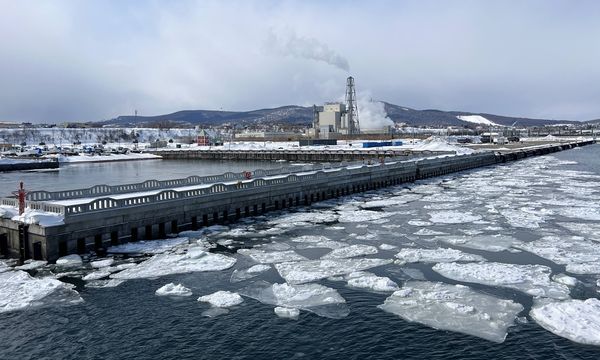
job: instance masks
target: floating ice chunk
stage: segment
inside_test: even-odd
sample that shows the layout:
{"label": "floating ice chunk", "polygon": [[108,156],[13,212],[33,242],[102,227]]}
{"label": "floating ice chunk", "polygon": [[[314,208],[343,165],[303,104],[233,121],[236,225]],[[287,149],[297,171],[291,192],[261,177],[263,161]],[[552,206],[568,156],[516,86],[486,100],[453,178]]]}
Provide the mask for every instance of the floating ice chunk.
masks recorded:
{"label": "floating ice chunk", "polygon": [[523,211],[523,209],[504,209],[500,211],[500,212],[511,226],[519,228],[537,229],[541,226],[538,224],[545,222],[546,217],[540,215],[533,212],[527,211]]}
{"label": "floating ice chunk", "polygon": [[578,281],[576,278],[569,276],[565,274],[557,274],[552,277],[552,280],[558,283],[566,285],[572,287],[576,286]]}
{"label": "floating ice chunk", "polygon": [[567,271],[575,273],[594,274],[593,270],[600,268],[597,264],[600,257],[600,242],[585,240],[584,238],[576,236],[568,237],[546,236],[538,240],[517,245],[518,248],[528,251],[558,264],[567,265]]}
{"label": "floating ice chunk", "polygon": [[79,255],[75,254],[71,255],[68,255],[57,259],[56,264],[57,265],[65,267],[72,267],[81,266],[82,264],[82,259]]}
{"label": "floating ice chunk", "polygon": [[305,257],[298,254],[294,250],[280,251],[266,251],[259,249],[253,248],[251,249],[239,249],[238,254],[244,255],[249,257],[253,260],[257,262],[265,264],[268,263],[275,263],[292,261],[296,261],[307,260]]}
{"label": "floating ice chunk", "polygon": [[600,223],[591,223],[589,222],[585,223],[581,223],[563,222],[557,224],[568,229],[573,232],[586,237],[586,238],[598,241],[600,241]]}
{"label": "floating ice chunk", "polygon": [[298,223],[324,223],[337,221],[338,215],[332,211],[312,211],[308,212],[299,212],[291,213],[280,216],[268,222],[269,224],[274,225],[284,225]]}
{"label": "floating ice chunk", "polygon": [[287,318],[294,319],[294,320],[298,318],[300,311],[297,309],[293,308],[283,307],[278,306],[274,308],[274,313],[278,316],[282,318]]}
{"label": "floating ice chunk", "polygon": [[566,217],[573,218],[581,219],[583,220],[600,221],[600,209],[591,207],[573,207],[567,206],[569,207],[561,207],[558,211],[561,215]]}
{"label": "floating ice chunk", "polygon": [[159,296],[190,296],[192,295],[192,291],[188,288],[184,287],[181,283],[176,285],[174,283],[170,283],[161,287],[155,291],[155,294]]}
{"label": "floating ice chunk", "polygon": [[392,212],[385,212],[366,210],[354,210],[352,211],[342,211],[338,220],[339,222],[344,223],[360,222],[371,221],[377,220],[389,217],[395,214]]}
{"label": "floating ice chunk", "polygon": [[319,235],[306,235],[297,237],[291,239],[291,241],[297,243],[301,244],[295,247],[299,249],[314,248],[326,248],[335,249],[347,246],[347,244],[338,241],[334,241],[327,237]]}
{"label": "floating ice chunk", "polygon": [[105,269],[100,269],[102,270],[95,271],[88,274],[83,277],[82,280],[86,281],[97,280],[110,276],[111,272]]}
{"label": "floating ice chunk", "polygon": [[189,239],[186,237],[160,240],[154,240],[134,242],[109,247],[107,250],[108,253],[129,254],[158,254],[167,252],[175,247],[183,244],[187,244]]}
{"label": "floating ice chunk", "polygon": [[483,294],[461,285],[451,285],[440,283],[408,281],[401,290],[395,292],[385,300],[384,304],[379,306],[383,310],[397,315],[408,321],[417,322],[436,329],[453,331],[479,337],[493,342],[502,343],[506,338],[507,330],[514,322],[516,315],[523,310],[523,306],[510,300],[505,300]]}
{"label": "floating ice chunk", "polygon": [[419,196],[411,196],[413,197],[405,196],[396,196],[385,199],[370,200],[359,206],[364,209],[379,208],[397,206],[403,205],[408,202],[413,201],[421,197]]}
{"label": "floating ice chunk", "polygon": [[261,273],[271,269],[270,265],[259,264],[251,267],[247,269],[239,270],[234,270],[231,276],[230,280],[232,283],[247,280],[255,277]]}
{"label": "floating ice chunk", "polygon": [[585,300],[568,300],[557,302],[539,302],[535,304],[530,312],[531,317],[540,325],[547,330],[557,335],[579,343],[594,345],[600,345],[600,300],[593,298]]}
{"label": "floating ice chunk", "polygon": [[111,275],[111,278],[120,279],[155,278],[162,276],[181,273],[208,271],[218,271],[227,269],[235,265],[236,259],[220,254],[207,253],[199,249],[195,251],[189,248],[188,253],[182,254],[158,254],[132,267]]}
{"label": "floating ice chunk", "polygon": [[445,235],[446,233],[429,229],[423,228],[413,234],[423,236],[428,236]]}
{"label": "floating ice chunk", "polygon": [[560,299],[565,299],[569,298],[569,288],[563,284],[559,284],[550,280],[551,268],[540,265],[521,265],[490,262],[483,262],[481,263],[439,263],[433,266],[433,270],[446,277],[454,280],[515,289],[536,297],[546,297]]}
{"label": "floating ice chunk", "polygon": [[334,276],[347,274],[353,272],[367,269],[391,263],[393,260],[383,259],[351,258],[347,259],[336,259],[316,260],[297,262],[289,262],[277,264],[275,266],[280,275],[290,284],[299,284],[327,278]]}
{"label": "floating ice chunk", "polygon": [[16,271],[6,271],[0,273],[0,282],[1,286],[0,297],[0,313],[22,310],[29,307],[33,307],[51,304],[75,304],[83,301],[77,292],[73,290],[74,286],[49,277],[45,278],[35,278],[23,271],[18,270]]}
{"label": "floating ice chunk", "polygon": [[87,282],[85,286],[89,288],[111,288],[116,287],[126,281],[124,280],[113,279],[109,279],[107,280],[95,280],[88,282]]}
{"label": "floating ice chunk", "polygon": [[[46,265],[47,265],[47,261],[39,260],[32,260],[30,259],[25,261],[23,265],[15,267],[15,269],[20,270],[32,270],[37,269]],[[0,272],[2,272],[1,267],[1,262],[0,265]]]}
{"label": "floating ice chunk", "polygon": [[91,262],[90,264],[92,268],[99,268],[111,266],[114,262],[114,259],[110,258],[107,259],[99,260]]}
{"label": "floating ice chunk", "polygon": [[349,311],[345,303],[345,299],[341,297],[337,291],[331,288],[316,284],[291,285],[286,283],[280,284],[270,284],[265,282],[262,282],[251,285],[239,291],[243,295],[255,299],[262,303],[283,307],[305,310],[312,312],[320,316],[334,318],[341,318],[347,316]]}
{"label": "floating ice chunk", "polygon": [[323,259],[339,259],[355,257],[376,254],[378,251],[376,247],[368,245],[358,244],[356,245],[350,245],[345,247],[332,250],[331,252],[321,257]]}
{"label": "floating ice chunk", "polygon": [[494,252],[498,252],[510,249],[513,246],[518,246],[522,242],[510,236],[502,235],[477,235],[475,236],[440,236],[435,238],[434,240],[438,240],[448,244],[472,249],[489,251]]}
{"label": "floating ice chunk", "polygon": [[571,264],[567,264],[566,266],[566,270],[571,273],[578,274],[600,274],[600,263],[575,263]]}
{"label": "floating ice chunk", "polygon": [[481,216],[473,214],[469,212],[453,211],[447,210],[449,211],[442,211],[432,212],[430,215],[430,221],[434,223],[454,224],[474,222],[475,221],[481,220]]}
{"label": "floating ice chunk", "polygon": [[238,293],[226,291],[218,291],[212,294],[199,297],[198,300],[200,302],[205,302],[209,303],[213,307],[225,308],[235,306],[241,304],[243,301],[243,299]]}
{"label": "floating ice chunk", "polygon": [[356,288],[365,289],[381,292],[390,292],[398,290],[398,285],[393,281],[387,277],[382,277],[369,273],[364,273],[360,272],[354,276],[350,274],[346,277],[348,278],[347,282],[348,286]]}
{"label": "floating ice chunk", "polygon": [[380,245],[379,244],[379,249],[384,250],[393,250],[397,248],[397,246],[389,244],[384,243]]}
{"label": "floating ice chunk", "polygon": [[414,249],[404,248],[406,249],[401,249],[399,253],[394,256],[398,258],[397,263],[401,264],[412,263],[436,263],[443,262],[466,261],[485,261],[485,258],[478,255],[466,253],[459,250],[447,248],[427,249]]}
{"label": "floating ice chunk", "polygon": [[429,226],[433,225],[433,223],[431,222],[419,220],[410,220],[407,222],[409,225],[422,227]]}

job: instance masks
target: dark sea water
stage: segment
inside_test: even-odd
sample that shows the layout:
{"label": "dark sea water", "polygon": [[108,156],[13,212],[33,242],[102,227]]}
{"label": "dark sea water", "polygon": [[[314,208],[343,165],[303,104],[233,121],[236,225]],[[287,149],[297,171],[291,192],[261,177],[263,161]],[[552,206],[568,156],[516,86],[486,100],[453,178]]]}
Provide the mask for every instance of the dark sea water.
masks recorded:
{"label": "dark sea water", "polygon": [[[501,233],[510,235],[522,241],[531,241],[548,234],[567,235],[558,222],[599,223],[591,220],[564,217],[558,210],[537,228],[516,227],[501,216],[487,212],[485,205],[505,205],[509,208],[536,207],[545,199],[566,196],[582,205],[598,202],[599,187],[590,187],[586,192],[578,193],[578,183],[600,181],[595,178],[578,177],[570,171],[580,171],[593,176],[600,176],[600,144],[516,163],[476,170],[331,201],[311,209],[299,209],[316,215],[326,212],[347,214],[366,201],[396,199],[408,194],[425,194],[420,200],[382,206],[378,212],[397,211],[387,222],[317,222],[295,226],[282,226],[270,221],[294,215],[286,212],[276,213],[239,224],[231,224],[230,230],[244,230],[242,236],[224,230],[209,237],[210,241],[233,238],[233,250],[218,249],[238,260],[234,267],[223,271],[180,274],[151,279],[129,280],[115,288],[87,288],[84,281],[76,276],[61,279],[75,284],[84,302],[78,305],[33,307],[26,310],[0,314],[0,359],[541,359],[600,359],[600,347],[581,345],[546,331],[528,316],[533,298],[516,290],[473,284],[466,284],[481,292],[521,303],[526,309],[518,315],[525,319],[510,327],[505,341],[499,344],[456,332],[436,330],[420,324],[408,322],[395,315],[376,308],[390,295],[346,287],[345,282],[324,280],[317,282],[337,290],[347,303],[349,315],[336,319],[323,317],[302,310],[298,320],[279,318],[273,313],[273,307],[245,297],[243,303],[216,317],[204,316],[209,305],[196,301],[197,297],[219,290],[237,291],[253,282],[231,283],[232,271],[254,265],[247,257],[233,253],[237,247],[250,247],[264,243],[290,244],[290,239],[304,235],[319,235],[351,244],[391,244],[400,247],[430,247],[433,237],[414,235],[422,227],[406,224],[410,220],[427,220],[438,204],[456,204],[456,209],[481,215],[487,223],[431,224],[428,229],[453,234],[464,234],[467,230],[486,233],[486,226],[502,227]],[[181,177],[192,174],[189,164],[160,162],[161,169],[152,168],[152,161],[137,164],[98,166],[88,165],[89,175],[97,179],[106,171],[111,172],[111,183],[131,182],[151,178]],[[566,267],[526,252],[495,252],[460,248],[466,252],[482,255],[489,261],[550,266],[554,274],[564,272]],[[420,264],[402,266],[391,264],[368,270],[376,275],[389,277],[400,285],[411,278],[403,270],[419,270],[427,280],[458,284],[430,270],[432,264]],[[599,296],[595,284],[597,276],[568,274],[579,278],[580,284],[571,291],[571,298],[584,299]],[[183,284],[193,291],[194,296],[182,298],[157,297],[154,290],[170,282]],[[57,188],[71,188],[70,169],[55,178]],[[273,268],[260,276],[261,281],[283,282]],[[48,174],[26,174],[27,181],[34,187]],[[392,259],[397,250],[381,250],[375,257]],[[321,256],[318,250],[295,250],[308,258]],[[132,167],[127,179],[119,175],[120,166]],[[282,229],[267,237],[263,233],[278,225]],[[0,180],[3,185],[16,179],[13,174]],[[245,164],[235,164],[231,171],[244,169]],[[88,186],[98,181],[86,181],[79,182]],[[538,171],[544,172],[546,177],[536,177]],[[77,170],[73,176],[81,180]],[[481,187],[473,192],[473,184]]]}

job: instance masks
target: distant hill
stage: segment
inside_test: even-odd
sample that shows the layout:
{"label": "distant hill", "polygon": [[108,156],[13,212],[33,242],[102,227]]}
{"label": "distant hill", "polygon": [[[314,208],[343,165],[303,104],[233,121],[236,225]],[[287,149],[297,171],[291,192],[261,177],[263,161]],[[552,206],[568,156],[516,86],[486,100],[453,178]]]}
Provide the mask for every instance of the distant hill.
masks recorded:
{"label": "distant hill", "polygon": [[[232,111],[200,110],[186,110],[164,115],[148,116],[122,116],[99,123],[103,125],[140,126],[168,122],[184,125],[216,126],[226,124],[234,124],[238,126],[257,125],[298,125],[309,126],[312,122],[312,107],[306,107],[292,105],[275,108],[236,112]],[[417,110],[385,102],[384,107],[390,119],[397,123],[405,123],[412,126],[476,126],[478,121],[486,121],[505,126],[540,126],[554,124],[566,124],[570,123],[581,124],[581,122],[565,120],[534,119],[518,117],[501,116],[492,114],[434,110]],[[468,121],[460,120],[457,116],[465,117],[474,120]],[[589,122],[600,124],[600,120],[593,120]]]}

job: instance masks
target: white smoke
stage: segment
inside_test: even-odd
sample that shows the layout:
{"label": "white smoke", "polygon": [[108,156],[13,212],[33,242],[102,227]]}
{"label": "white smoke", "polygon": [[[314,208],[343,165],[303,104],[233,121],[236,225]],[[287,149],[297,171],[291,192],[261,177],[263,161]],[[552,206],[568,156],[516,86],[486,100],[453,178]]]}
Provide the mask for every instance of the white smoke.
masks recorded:
{"label": "white smoke", "polygon": [[377,101],[373,101],[369,99],[359,98],[358,103],[359,121],[361,129],[381,129],[386,126],[393,126],[394,122],[388,117],[384,107],[384,103]]}
{"label": "white smoke", "polygon": [[295,32],[291,31],[284,35],[278,35],[271,28],[265,42],[265,48],[267,52],[283,56],[288,56],[325,62],[342,70],[349,71],[349,63],[345,58],[331,49],[326,45],[314,38],[304,37],[297,36]]}

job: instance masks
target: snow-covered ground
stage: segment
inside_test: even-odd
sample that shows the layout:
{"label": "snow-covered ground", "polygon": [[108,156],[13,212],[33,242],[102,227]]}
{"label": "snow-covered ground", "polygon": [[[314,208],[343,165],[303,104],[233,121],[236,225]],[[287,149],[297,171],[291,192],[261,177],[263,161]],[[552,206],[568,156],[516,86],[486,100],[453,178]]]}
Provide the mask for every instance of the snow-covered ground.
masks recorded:
{"label": "snow-covered ground", "polygon": [[455,116],[460,120],[471,123],[487,126],[501,126],[484,117],[480,115],[457,115],[459,116]]}

